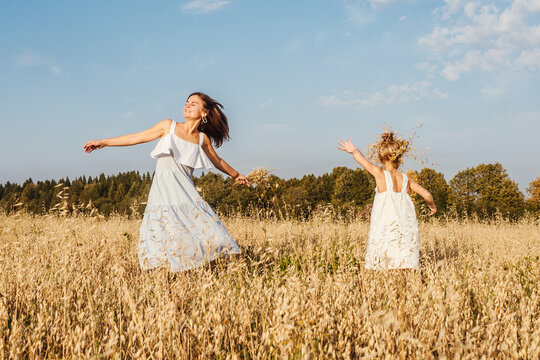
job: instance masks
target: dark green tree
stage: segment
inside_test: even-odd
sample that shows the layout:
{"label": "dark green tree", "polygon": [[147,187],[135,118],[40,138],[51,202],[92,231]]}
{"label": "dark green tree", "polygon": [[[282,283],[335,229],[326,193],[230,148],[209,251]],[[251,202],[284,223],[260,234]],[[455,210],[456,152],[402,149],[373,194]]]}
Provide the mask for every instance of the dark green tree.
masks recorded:
{"label": "dark green tree", "polygon": [[[429,168],[423,168],[420,172],[412,171],[408,172],[407,175],[416,181],[420,185],[428,190],[432,195],[437,208],[437,216],[445,214],[449,208],[450,200],[450,188],[445,179],[443,174]],[[426,204],[424,199],[419,196],[418,194],[411,192],[411,196],[417,209],[419,209]]]}
{"label": "dark green tree", "polygon": [[533,211],[540,211],[540,176],[539,176],[529,184],[529,188],[528,186],[527,191],[530,197],[527,200],[527,204],[528,210]]}
{"label": "dark green tree", "polygon": [[475,214],[481,217],[492,217],[498,210],[504,215],[514,218],[522,214],[524,209],[524,195],[520,192],[517,184],[510,179],[505,169],[498,163],[493,164],[481,164],[474,168],[470,168],[460,172],[450,181],[451,197],[451,201],[458,213],[470,215]]}
{"label": "dark green tree", "polygon": [[340,209],[342,213],[363,206],[372,200],[374,195],[373,183],[370,179],[370,175],[360,169],[353,170],[348,168],[336,168],[338,174],[335,179],[332,197],[332,203],[336,209]]}

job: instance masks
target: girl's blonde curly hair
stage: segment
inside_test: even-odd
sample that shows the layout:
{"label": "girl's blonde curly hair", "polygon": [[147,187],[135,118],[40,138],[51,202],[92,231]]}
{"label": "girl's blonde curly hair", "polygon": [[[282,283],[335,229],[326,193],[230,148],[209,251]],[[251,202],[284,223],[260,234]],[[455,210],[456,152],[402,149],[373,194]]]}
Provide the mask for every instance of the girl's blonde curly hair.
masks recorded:
{"label": "girl's blonde curly hair", "polygon": [[378,155],[378,159],[381,164],[391,162],[396,169],[398,168],[402,161],[402,158],[410,151],[409,141],[402,139],[396,137],[393,132],[386,132],[381,135],[381,139],[374,145],[374,151],[376,148]]}

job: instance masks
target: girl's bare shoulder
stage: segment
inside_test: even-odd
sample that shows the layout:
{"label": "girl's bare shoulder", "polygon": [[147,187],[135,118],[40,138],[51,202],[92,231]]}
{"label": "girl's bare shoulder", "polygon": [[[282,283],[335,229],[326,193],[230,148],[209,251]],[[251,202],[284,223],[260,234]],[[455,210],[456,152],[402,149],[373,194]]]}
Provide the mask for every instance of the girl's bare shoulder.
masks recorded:
{"label": "girl's bare shoulder", "polygon": [[383,168],[379,166],[375,166],[375,171],[376,175],[381,176],[385,177],[384,176],[384,170]]}
{"label": "girl's bare shoulder", "polygon": [[381,167],[377,166],[374,169],[374,173],[371,174],[375,177],[375,178],[380,180],[385,178],[384,174],[384,170]]}

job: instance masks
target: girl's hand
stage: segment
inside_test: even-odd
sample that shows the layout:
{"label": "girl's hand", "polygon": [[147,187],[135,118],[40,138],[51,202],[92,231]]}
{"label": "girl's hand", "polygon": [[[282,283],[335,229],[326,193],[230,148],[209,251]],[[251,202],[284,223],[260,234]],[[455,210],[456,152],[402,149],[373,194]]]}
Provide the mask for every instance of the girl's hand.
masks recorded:
{"label": "girl's hand", "polygon": [[436,213],[437,209],[434,203],[433,205],[429,205],[430,210],[430,214],[429,212],[428,216],[432,216]]}
{"label": "girl's hand", "polygon": [[104,141],[102,140],[91,140],[84,144],[83,148],[85,152],[90,153],[94,150],[100,149],[104,147],[105,145]]}
{"label": "girl's hand", "polygon": [[339,144],[338,149],[345,151],[348,153],[352,154],[353,152],[357,150],[357,147],[353,145],[350,139],[348,140],[342,140],[337,144]]}
{"label": "girl's hand", "polygon": [[245,185],[249,186],[250,184],[249,180],[244,175],[240,174],[238,174],[234,179],[236,183],[243,185]]}

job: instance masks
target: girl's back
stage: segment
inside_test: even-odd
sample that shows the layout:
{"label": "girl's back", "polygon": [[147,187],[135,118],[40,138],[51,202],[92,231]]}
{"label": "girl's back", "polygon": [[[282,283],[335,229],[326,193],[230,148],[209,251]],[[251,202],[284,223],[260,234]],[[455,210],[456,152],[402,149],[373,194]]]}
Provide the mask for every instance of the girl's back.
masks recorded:
{"label": "girl's back", "polygon": [[[377,186],[376,193],[382,193],[388,190],[392,191],[396,193],[401,193],[402,191],[403,185],[405,185],[405,191],[407,191],[408,186],[408,182],[406,178],[406,175],[402,174],[398,171],[391,171],[383,170],[382,175],[375,178]],[[390,182],[386,181],[389,174],[390,176]]]}

